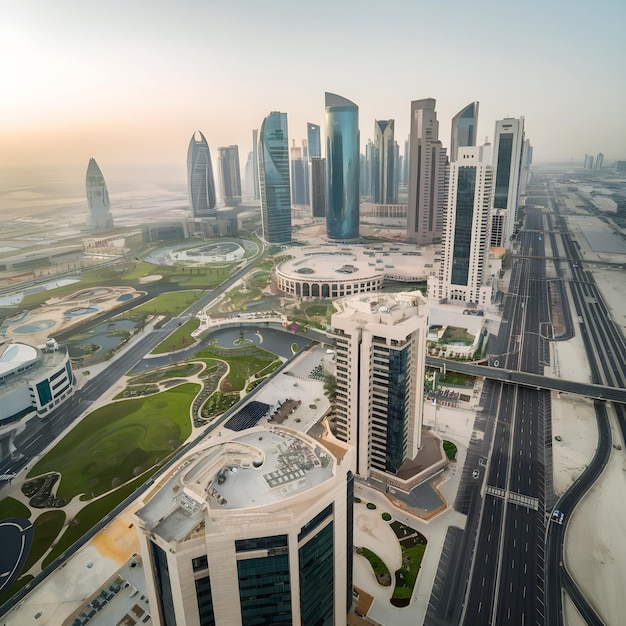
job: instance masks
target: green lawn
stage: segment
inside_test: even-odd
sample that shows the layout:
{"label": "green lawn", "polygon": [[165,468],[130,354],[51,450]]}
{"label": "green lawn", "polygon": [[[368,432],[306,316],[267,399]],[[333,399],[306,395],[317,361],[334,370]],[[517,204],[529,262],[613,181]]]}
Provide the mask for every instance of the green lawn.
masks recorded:
{"label": "green lawn", "polygon": [[13,517],[22,517],[28,519],[30,518],[32,514],[29,508],[21,502],[11,497],[6,497],[0,501],[0,520],[7,519]]}
{"label": "green lawn", "polygon": [[62,473],[57,495],[68,499],[83,493],[87,499],[104,493],[128,481],[166,457],[186,440],[191,432],[190,406],[201,386],[191,383],[187,383],[155,395],[116,402],[97,409],[78,424],[49,452],[30,470],[28,478],[54,471]]}
{"label": "green lawn", "polygon": [[154,354],[160,354],[170,352],[184,348],[194,343],[195,339],[192,337],[191,333],[199,327],[200,321],[198,318],[194,317],[180,326],[151,352]]}
{"label": "green lawn", "polygon": [[153,468],[150,472],[146,473],[109,494],[98,499],[82,508],[51,551],[42,562],[43,567],[47,566],[79,539],[107,514],[133,492],[155,472],[157,468]]}
{"label": "green lawn", "polygon": [[203,295],[202,290],[186,290],[169,292],[160,294],[151,300],[124,313],[124,317],[141,318],[145,315],[166,315],[172,317],[181,313]]}
{"label": "green lawn", "polygon": [[360,552],[369,562],[374,572],[376,579],[379,583],[384,585],[384,581],[388,581],[386,586],[390,585],[391,579],[390,571],[387,566],[378,555],[369,549],[364,547],[359,548]]}
{"label": "green lawn", "polygon": [[66,515],[64,511],[58,510],[44,511],[33,523],[34,531],[33,543],[22,571],[26,572],[43,556],[53,543],[64,526]]}
{"label": "green lawn", "polygon": [[457,446],[453,443],[447,440],[443,440],[443,448],[449,460],[455,460],[457,452]]}

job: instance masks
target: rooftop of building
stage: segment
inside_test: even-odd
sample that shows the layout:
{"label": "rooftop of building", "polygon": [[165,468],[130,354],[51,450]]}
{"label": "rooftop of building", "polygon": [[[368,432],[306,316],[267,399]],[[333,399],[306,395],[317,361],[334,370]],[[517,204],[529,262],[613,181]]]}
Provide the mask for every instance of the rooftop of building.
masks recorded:
{"label": "rooftop of building", "polygon": [[319,443],[305,435],[281,428],[258,427],[241,433],[232,433],[232,439],[223,441],[230,433],[224,429],[222,441],[218,443],[214,440],[189,454],[148,497],[147,504],[136,513],[146,528],[168,541],[181,541],[203,521],[205,510],[245,510],[284,502],[332,478],[336,462],[330,452]]}
{"label": "rooftop of building", "polygon": [[345,280],[362,281],[381,277],[401,281],[419,281],[426,280],[428,276],[434,273],[434,249],[428,248],[417,249],[414,245],[393,243],[358,246],[356,245],[346,246],[330,244],[318,246],[297,247],[286,250],[284,254],[290,258],[278,265],[277,271],[284,276],[299,280],[307,279],[312,282]]}
{"label": "rooftop of building", "polygon": [[427,316],[429,310],[428,299],[419,291],[391,293],[380,292],[356,295],[336,301],[338,312],[333,315],[333,325],[340,319],[351,319],[364,322],[391,325],[400,324],[407,319]]}
{"label": "rooftop of building", "polygon": [[36,348],[22,343],[11,342],[10,340],[0,338],[0,379],[8,375],[12,374],[34,362],[39,358],[40,354]]}

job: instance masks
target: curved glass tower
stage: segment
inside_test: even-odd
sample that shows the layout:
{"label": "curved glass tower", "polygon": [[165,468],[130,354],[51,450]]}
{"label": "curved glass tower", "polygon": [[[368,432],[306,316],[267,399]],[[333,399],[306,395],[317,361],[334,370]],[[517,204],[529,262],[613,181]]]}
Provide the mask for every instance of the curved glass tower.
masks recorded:
{"label": "curved glass tower", "polygon": [[263,121],[259,134],[258,152],[262,223],[262,235],[265,242],[274,244],[290,243],[292,234],[291,223],[291,207],[288,136],[287,127],[287,113],[271,112]]}
{"label": "curved glass tower", "polygon": [[360,163],[359,146],[358,107],[352,102],[336,94],[325,93],[326,166],[327,174],[327,209],[326,214],[327,234],[328,240],[342,242],[351,242],[359,240],[359,173]]}
{"label": "curved glass tower", "polygon": [[479,103],[476,101],[471,103],[464,108],[453,118],[452,123],[450,150],[450,159],[452,162],[457,160],[458,150],[461,147],[465,147],[476,146],[476,137],[478,114]]}
{"label": "curved glass tower", "polygon": [[187,159],[188,183],[189,202],[193,217],[216,217],[216,193],[209,147],[205,136],[198,130],[192,137],[189,145]]}
{"label": "curved glass tower", "polygon": [[86,192],[89,210],[88,226],[98,229],[104,229],[113,227],[113,220],[110,208],[110,203],[108,191],[103,175],[95,159],[91,158],[89,161],[86,176]]}

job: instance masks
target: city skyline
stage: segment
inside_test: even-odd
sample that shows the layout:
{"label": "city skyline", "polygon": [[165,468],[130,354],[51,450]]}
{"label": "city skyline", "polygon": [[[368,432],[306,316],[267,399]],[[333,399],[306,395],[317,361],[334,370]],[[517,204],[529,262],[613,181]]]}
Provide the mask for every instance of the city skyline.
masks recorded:
{"label": "city skyline", "polygon": [[[468,15],[461,31],[453,18],[458,3],[425,9],[398,0],[385,8],[396,17],[393,56],[371,51],[363,34],[375,27],[379,4],[347,2],[333,7],[335,20],[325,20],[325,2],[314,12],[278,0],[262,7],[251,3],[244,12],[226,4],[210,5],[188,0],[188,7],[154,7],[140,0],[128,6],[115,2],[104,9],[66,0],[54,5],[32,0],[20,4],[12,2],[1,11],[0,42],[6,58],[10,58],[0,112],[2,141],[0,168],[79,167],[93,154],[105,169],[132,165],[167,166],[183,173],[186,142],[195,128],[202,128],[210,146],[239,145],[244,155],[251,149],[251,129],[258,128],[266,110],[284,110],[290,115],[289,135],[298,141],[306,137],[307,121],[322,125],[324,91],[345,94],[360,105],[361,147],[370,139],[374,119],[395,119],[398,141],[409,133],[411,100],[436,97],[444,147],[453,115],[473,99],[482,102],[479,142],[492,137],[496,119],[525,115],[535,149],[535,161],[583,158],[585,153],[603,153],[607,161],[622,157],[621,150],[626,141],[626,130],[614,127],[626,94],[626,84],[618,78],[621,41],[619,26],[624,22],[626,7],[606,0],[593,6],[556,2],[547,7],[534,1],[520,7],[481,3]],[[276,89],[255,71],[254,52],[265,29],[278,22],[285,37],[278,42],[264,40],[264,54],[290,74],[289,89]],[[439,51],[413,75],[404,59],[419,59],[420,51],[435,46]],[[322,32],[330,38],[342,36],[342,55],[317,45]],[[407,36],[419,17],[432,25],[419,41]],[[371,76],[384,70],[388,89],[371,90]],[[99,23],[97,46],[92,43],[94,23]],[[340,27],[349,20],[356,26],[349,33]],[[219,24],[219,28],[205,30],[206,23]],[[526,45],[511,45],[515,37]]]}

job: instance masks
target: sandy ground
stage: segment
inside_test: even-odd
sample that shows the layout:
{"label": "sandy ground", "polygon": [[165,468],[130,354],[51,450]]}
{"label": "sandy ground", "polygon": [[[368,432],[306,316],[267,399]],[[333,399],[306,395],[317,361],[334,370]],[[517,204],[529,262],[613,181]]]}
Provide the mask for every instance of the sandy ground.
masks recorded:
{"label": "sandy ground", "polygon": [[14,609],[2,618],[5,626],[40,626],[44,624],[51,626],[59,626],[71,612],[79,608],[83,601],[90,596],[106,580],[118,571],[132,555],[139,552],[139,543],[135,530],[129,531],[130,518],[127,514],[123,514],[114,520],[91,541],[74,555],[68,565],[60,568],[37,587]]}
{"label": "sandy ground", "polygon": [[624,616],[626,612],[626,569],[624,565],[626,561],[626,517],[624,513],[624,499],[622,494],[626,493],[626,458],[624,454],[624,444],[614,415],[611,409],[611,425],[614,445],[622,445],[622,450],[613,450],[607,467],[600,478],[579,504],[567,527],[565,547],[565,563],[575,579],[581,586],[587,598],[608,626],[624,624]]}

